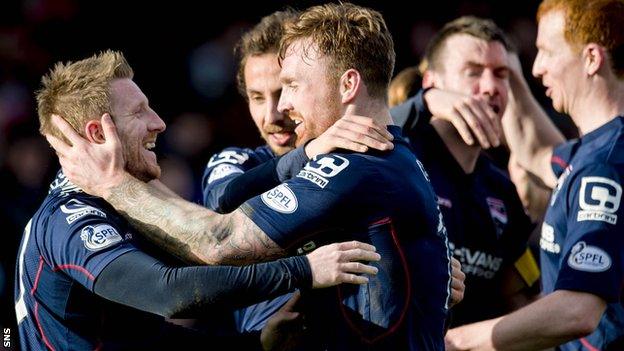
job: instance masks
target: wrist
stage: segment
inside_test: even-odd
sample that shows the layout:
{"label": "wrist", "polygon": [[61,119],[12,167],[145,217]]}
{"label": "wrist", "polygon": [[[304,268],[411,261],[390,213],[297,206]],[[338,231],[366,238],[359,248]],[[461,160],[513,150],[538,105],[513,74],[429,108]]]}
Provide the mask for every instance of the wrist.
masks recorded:
{"label": "wrist", "polygon": [[311,159],[317,155],[321,153],[316,151],[316,147],[318,140],[317,138],[313,138],[305,143],[303,147],[304,149],[305,155],[309,158],[307,159]]}
{"label": "wrist", "polygon": [[111,177],[108,181],[101,183],[97,192],[99,196],[105,199],[109,199],[113,195],[114,189],[118,188],[123,184],[134,181],[138,181],[128,173],[124,170],[121,172]]}

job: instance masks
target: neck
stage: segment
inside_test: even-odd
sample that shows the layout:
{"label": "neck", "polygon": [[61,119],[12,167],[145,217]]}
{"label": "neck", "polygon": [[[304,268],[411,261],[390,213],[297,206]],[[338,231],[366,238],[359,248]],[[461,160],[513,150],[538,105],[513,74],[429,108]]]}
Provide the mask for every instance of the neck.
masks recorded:
{"label": "neck", "polygon": [[371,118],[380,125],[385,126],[394,124],[392,120],[391,114],[386,102],[382,100],[381,101],[374,99],[362,99],[352,103],[348,105],[346,110],[350,113],[355,115],[366,116]]}
{"label": "neck", "polygon": [[453,157],[458,163],[464,172],[468,174],[472,173],[474,171],[481,149],[479,146],[471,146],[466,144],[452,124],[447,121],[433,117],[431,123],[434,128],[441,138]]}
{"label": "neck", "polygon": [[603,80],[603,84],[595,84],[580,104],[569,111],[570,116],[579,130],[581,136],[587,134],[612,120],[619,115],[624,115],[624,82],[619,80],[611,84],[607,84]]}

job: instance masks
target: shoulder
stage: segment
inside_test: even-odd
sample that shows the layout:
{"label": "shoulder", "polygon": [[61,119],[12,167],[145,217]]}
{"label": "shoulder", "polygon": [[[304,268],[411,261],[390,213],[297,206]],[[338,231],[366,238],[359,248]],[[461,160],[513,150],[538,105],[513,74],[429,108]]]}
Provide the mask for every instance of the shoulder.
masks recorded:
{"label": "shoulder", "polygon": [[344,152],[346,153],[332,153],[319,155],[309,161],[303,169],[312,170],[324,175],[332,177],[339,175],[349,175],[349,177],[365,175],[374,169],[374,165],[382,163],[383,159],[373,155],[365,154]]}
{"label": "shoulder", "polygon": [[207,167],[210,168],[222,164],[242,165],[250,161],[263,162],[274,157],[275,157],[268,146],[262,146],[255,149],[233,147],[229,147],[213,155],[209,160]]}
{"label": "shoulder", "polygon": [[87,248],[94,250],[107,246],[122,240],[120,232],[125,223],[117,213],[102,199],[82,194],[75,194],[65,197],[46,199],[37,223],[38,235],[47,248],[63,246],[75,237],[75,233],[80,233],[80,238]]}
{"label": "shoulder", "polygon": [[50,219],[48,225],[48,230],[60,230],[64,232],[72,232],[90,223],[107,223],[116,226],[121,226],[125,222],[121,217],[105,200],[82,193],[78,193],[66,197],[54,199],[52,205],[47,208],[47,215]]}
{"label": "shoulder", "polygon": [[607,146],[606,150],[605,161],[615,167],[619,167],[620,169],[624,167],[624,132],[620,131],[617,135]]}

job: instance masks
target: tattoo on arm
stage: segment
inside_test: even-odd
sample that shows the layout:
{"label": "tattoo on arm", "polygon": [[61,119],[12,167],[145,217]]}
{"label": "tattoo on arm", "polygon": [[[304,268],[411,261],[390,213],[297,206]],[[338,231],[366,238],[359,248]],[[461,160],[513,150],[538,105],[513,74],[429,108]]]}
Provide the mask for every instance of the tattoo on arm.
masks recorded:
{"label": "tattoo on arm", "polygon": [[282,256],[286,253],[240,210],[227,215],[220,215],[142,182],[134,178],[129,178],[111,190],[110,195],[106,200],[124,216],[129,219],[132,225],[147,238],[167,251],[190,263],[199,264],[232,264],[239,265],[269,260]]}

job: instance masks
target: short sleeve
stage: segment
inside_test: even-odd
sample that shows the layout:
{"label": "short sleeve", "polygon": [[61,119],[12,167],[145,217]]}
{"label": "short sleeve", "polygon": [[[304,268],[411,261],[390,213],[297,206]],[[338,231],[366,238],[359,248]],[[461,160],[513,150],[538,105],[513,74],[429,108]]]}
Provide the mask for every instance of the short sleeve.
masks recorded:
{"label": "short sleeve", "polygon": [[130,236],[126,236],[114,222],[108,218],[107,214],[95,207],[82,203],[78,200],[72,199],[53,212],[49,220],[44,241],[46,261],[54,271],[61,271],[88,289],[92,291],[95,280],[102,270],[112,261],[123,254],[137,249],[129,240]]}
{"label": "short sleeve", "polygon": [[566,142],[559,145],[553,149],[553,153],[551,159],[551,166],[554,173],[558,178],[569,166],[569,161],[572,157],[572,156],[578,145],[578,140],[573,140]]}
{"label": "short sleeve", "polygon": [[354,190],[363,172],[354,165],[354,160],[341,155],[329,154],[319,156],[307,163],[305,167],[293,178],[264,193],[249,200],[242,206],[242,210],[274,241],[283,248],[287,249],[309,236],[332,227],[336,217],[349,212],[348,204],[357,202],[357,194]]}
{"label": "short sleeve", "polygon": [[259,163],[251,156],[250,152],[243,149],[233,148],[228,148],[212,156],[207,163],[202,179],[202,189],[204,206],[214,210],[218,200],[220,187],[255,166]]}
{"label": "short sleeve", "polygon": [[571,180],[567,197],[567,233],[563,248],[564,256],[555,288],[587,292],[600,296],[609,302],[618,301],[624,281],[624,224],[624,210],[621,205],[622,189],[622,178],[615,168],[609,165],[595,164],[578,171]]}

